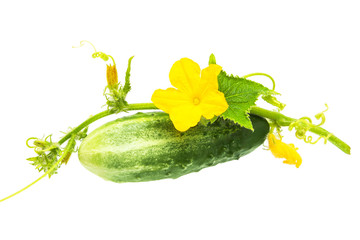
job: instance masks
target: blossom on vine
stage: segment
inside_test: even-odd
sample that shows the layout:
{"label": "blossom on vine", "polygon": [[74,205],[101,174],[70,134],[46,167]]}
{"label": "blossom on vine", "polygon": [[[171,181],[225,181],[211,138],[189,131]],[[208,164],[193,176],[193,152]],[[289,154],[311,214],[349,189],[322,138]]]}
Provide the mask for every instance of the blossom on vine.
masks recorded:
{"label": "blossom on vine", "polygon": [[177,130],[181,131],[185,131],[194,126],[199,122],[202,116],[207,119],[211,119],[215,116],[219,116],[228,109],[228,105],[223,93],[218,90],[218,82],[217,77],[222,68],[219,65],[211,64],[206,68],[200,71],[199,65],[190,59],[186,58],[183,58],[173,64],[169,74],[170,82],[176,88],[169,88],[165,90],[159,89],[154,92],[151,99],[155,106],[167,113],[169,113],[170,118]]}
{"label": "blossom on vine", "polygon": [[277,158],[282,158],[286,159],[283,162],[283,163],[295,165],[297,168],[301,165],[302,161],[301,156],[296,152],[297,148],[295,148],[294,144],[287,144],[283,142],[281,138],[279,140],[273,133],[269,133],[268,136],[269,148],[273,155]]}

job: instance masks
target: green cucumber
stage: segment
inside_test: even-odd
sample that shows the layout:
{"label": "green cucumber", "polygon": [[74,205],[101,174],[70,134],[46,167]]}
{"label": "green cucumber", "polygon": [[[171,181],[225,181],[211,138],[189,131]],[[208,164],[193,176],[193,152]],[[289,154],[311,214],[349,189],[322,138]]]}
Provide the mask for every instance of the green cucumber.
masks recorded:
{"label": "green cucumber", "polygon": [[161,112],[154,112],[150,113],[139,113],[110,122],[93,131],[83,140],[78,153],[81,164],[90,171],[104,179],[116,182],[139,182],[156,180],[168,178],[176,178],[192,172],[196,172],[204,168],[239,158],[251,152],[264,142],[269,131],[269,124],[264,118],[253,115],[249,115],[255,131],[241,127],[231,121],[220,118],[210,125],[206,126],[200,124],[184,132],[176,131],[167,113]]}

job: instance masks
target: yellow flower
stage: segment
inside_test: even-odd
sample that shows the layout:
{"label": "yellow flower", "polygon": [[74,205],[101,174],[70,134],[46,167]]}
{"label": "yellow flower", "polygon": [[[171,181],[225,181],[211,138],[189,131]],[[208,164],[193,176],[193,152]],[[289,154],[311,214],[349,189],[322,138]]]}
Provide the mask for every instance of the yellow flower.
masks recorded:
{"label": "yellow flower", "polygon": [[111,65],[107,65],[107,70],[106,74],[108,86],[111,87],[116,87],[118,83],[118,76],[116,67],[115,63],[114,65],[109,64]]}
{"label": "yellow flower", "polygon": [[268,136],[269,147],[273,155],[277,158],[284,158],[286,159],[282,162],[288,164],[294,164],[297,168],[301,165],[302,161],[301,156],[296,152],[297,148],[292,144],[288,144],[284,143],[281,139],[276,138],[274,134],[270,133]]}
{"label": "yellow flower", "polygon": [[220,72],[222,68],[219,65],[211,64],[200,72],[200,68],[198,64],[187,58],[183,58],[174,63],[170,71],[169,77],[172,85],[178,89],[170,88],[165,90],[159,89],[154,92],[151,99],[155,106],[167,113],[168,113],[176,129],[180,131],[185,131],[194,126],[199,122],[202,116],[207,119],[211,119],[215,116],[218,116],[227,110],[228,106],[223,93],[218,91],[218,83],[217,76]]}

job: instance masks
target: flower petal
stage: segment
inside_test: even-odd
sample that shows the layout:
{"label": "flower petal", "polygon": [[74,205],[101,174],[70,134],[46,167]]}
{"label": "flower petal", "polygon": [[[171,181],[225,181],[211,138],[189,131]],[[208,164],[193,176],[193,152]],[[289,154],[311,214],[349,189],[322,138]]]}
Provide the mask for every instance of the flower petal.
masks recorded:
{"label": "flower petal", "polygon": [[298,149],[292,144],[288,144],[284,143],[281,139],[277,139],[274,134],[270,133],[268,136],[269,148],[274,156],[277,158],[282,158],[286,159],[283,162],[283,163],[295,165],[298,169],[301,164],[302,164],[302,159],[298,152],[296,150]]}
{"label": "flower petal", "polygon": [[170,71],[169,76],[171,84],[178,89],[190,94],[192,93],[194,89],[198,88],[198,86],[200,82],[200,69],[199,65],[190,59],[186,58],[183,58],[178,61],[174,63]]}
{"label": "flower petal", "polygon": [[201,83],[204,84],[203,82],[204,82],[211,87],[218,89],[218,81],[217,77],[220,72],[221,72],[222,68],[222,67],[216,64],[210,64],[209,66],[201,71]]}
{"label": "flower petal", "polygon": [[202,114],[205,118],[210,119],[214,117],[214,115],[218,116],[225,112],[228,108],[228,104],[223,93],[218,91],[219,90],[208,89],[208,90],[204,92],[201,98],[201,101],[199,105],[201,109]]}
{"label": "flower petal", "polygon": [[189,128],[197,125],[201,118],[201,112],[199,107],[192,104],[187,104],[171,109],[170,113],[169,113],[171,121],[172,121],[176,129],[180,131],[185,131],[189,129]]}
{"label": "flower petal", "polygon": [[172,109],[181,105],[187,104],[191,104],[191,99],[185,94],[180,91],[173,88],[169,88],[165,90],[159,89],[154,92],[151,99],[155,106],[167,113],[169,113]]}

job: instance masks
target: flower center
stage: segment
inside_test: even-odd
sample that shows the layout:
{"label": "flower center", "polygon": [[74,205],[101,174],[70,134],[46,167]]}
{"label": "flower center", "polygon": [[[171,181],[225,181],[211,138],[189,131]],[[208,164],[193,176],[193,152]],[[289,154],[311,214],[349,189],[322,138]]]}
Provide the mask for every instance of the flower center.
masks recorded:
{"label": "flower center", "polygon": [[193,101],[194,105],[198,105],[200,103],[200,99],[196,97],[193,99]]}

